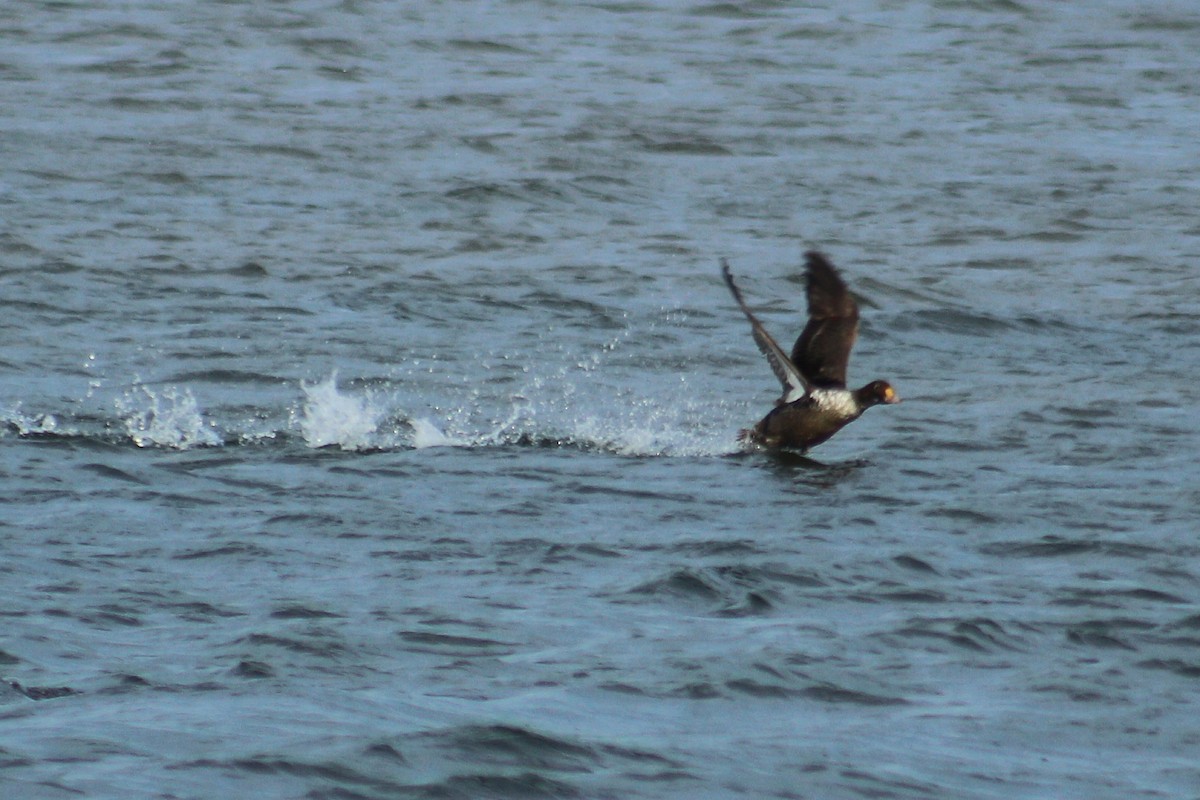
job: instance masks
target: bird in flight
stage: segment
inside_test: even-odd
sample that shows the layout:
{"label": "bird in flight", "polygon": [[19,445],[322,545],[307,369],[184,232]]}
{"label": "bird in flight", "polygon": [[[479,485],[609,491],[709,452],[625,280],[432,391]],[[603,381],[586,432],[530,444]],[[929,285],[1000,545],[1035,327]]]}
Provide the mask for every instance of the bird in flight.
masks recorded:
{"label": "bird in flight", "polygon": [[727,260],[721,259],[722,275],[735,300],[750,322],[754,340],[783,386],[783,393],[772,410],[754,427],[741,432],[741,440],[767,447],[806,451],[826,441],[872,406],[899,402],[899,397],[887,381],[875,380],[858,389],[846,389],[846,373],[850,353],[857,336],[859,314],[857,305],[838,272],[822,253],[811,251],[806,254],[806,288],[809,319],[788,357],[746,305],[732,275]]}

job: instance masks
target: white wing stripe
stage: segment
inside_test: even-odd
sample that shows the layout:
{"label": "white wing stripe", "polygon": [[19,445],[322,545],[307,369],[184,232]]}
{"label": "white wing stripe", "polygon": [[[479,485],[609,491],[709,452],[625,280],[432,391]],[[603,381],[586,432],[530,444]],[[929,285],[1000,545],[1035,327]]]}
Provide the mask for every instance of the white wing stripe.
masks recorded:
{"label": "white wing stripe", "polygon": [[799,399],[806,395],[810,388],[794,364],[765,329],[756,317],[745,304],[740,291],[734,282],[727,260],[721,259],[722,272],[724,279],[740,308],[751,324],[753,337],[760,350],[766,357],[771,367],[783,386],[784,394],[780,402],[789,403]]}

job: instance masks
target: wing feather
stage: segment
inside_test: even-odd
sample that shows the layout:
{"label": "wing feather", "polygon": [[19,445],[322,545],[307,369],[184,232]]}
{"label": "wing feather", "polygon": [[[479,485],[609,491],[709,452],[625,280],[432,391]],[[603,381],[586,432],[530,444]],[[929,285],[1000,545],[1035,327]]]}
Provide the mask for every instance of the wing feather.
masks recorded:
{"label": "wing feather", "polygon": [[819,252],[808,252],[806,256],[806,276],[809,319],[793,348],[791,358],[798,370],[811,385],[823,388],[845,388],[847,368],[851,350],[857,338],[859,315],[857,304],[833,265]]}
{"label": "wing feather", "polygon": [[751,324],[754,341],[767,360],[783,387],[783,395],[780,402],[793,402],[809,392],[809,385],[791,360],[768,333],[757,318],[746,305],[740,291],[734,282],[727,259],[721,258],[722,275],[735,300]]}

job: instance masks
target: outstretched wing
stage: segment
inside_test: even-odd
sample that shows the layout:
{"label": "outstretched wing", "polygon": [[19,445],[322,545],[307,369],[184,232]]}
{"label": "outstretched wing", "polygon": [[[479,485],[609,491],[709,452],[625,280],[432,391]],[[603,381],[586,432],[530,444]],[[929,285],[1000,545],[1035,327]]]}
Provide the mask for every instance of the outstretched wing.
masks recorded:
{"label": "outstretched wing", "polygon": [[821,388],[845,388],[849,356],[857,336],[859,316],[857,304],[834,267],[822,254],[814,251],[806,253],[807,295],[809,318],[792,351],[791,360],[810,385]]}
{"label": "outstretched wing", "polygon": [[745,304],[740,291],[734,281],[727,260],[722,258],[720,262],[724,279],[738,305],[750,322],[754,340],[783,386],[784,392],[780,403],[792,402],[802,397],[808,392],[809,386],[800,372]]}

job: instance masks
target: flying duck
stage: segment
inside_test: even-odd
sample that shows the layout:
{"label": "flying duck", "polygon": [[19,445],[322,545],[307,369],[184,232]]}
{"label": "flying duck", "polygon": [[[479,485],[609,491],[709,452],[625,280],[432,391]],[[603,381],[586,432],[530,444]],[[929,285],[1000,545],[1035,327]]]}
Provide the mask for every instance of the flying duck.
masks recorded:
{"label": "flying duck", "polygon": [[806,254],[806,287],[809,319],[788,357],[746,305],[734,281],[727,260],[721,259],[722,275],[734,298],[750,323],[754,339],[783,386],[783,393],[772,410],[753,428],[741,431],[740,440],[772,448],[784,448],[803,452],[826,441],[871,406],[900,402],[896,392],[887,381],[875,380],[856,390],[846,389],[846,373],[850,352],[857,336],[859,316],[857,304],[835,268],[822,253],[811,251]]}

